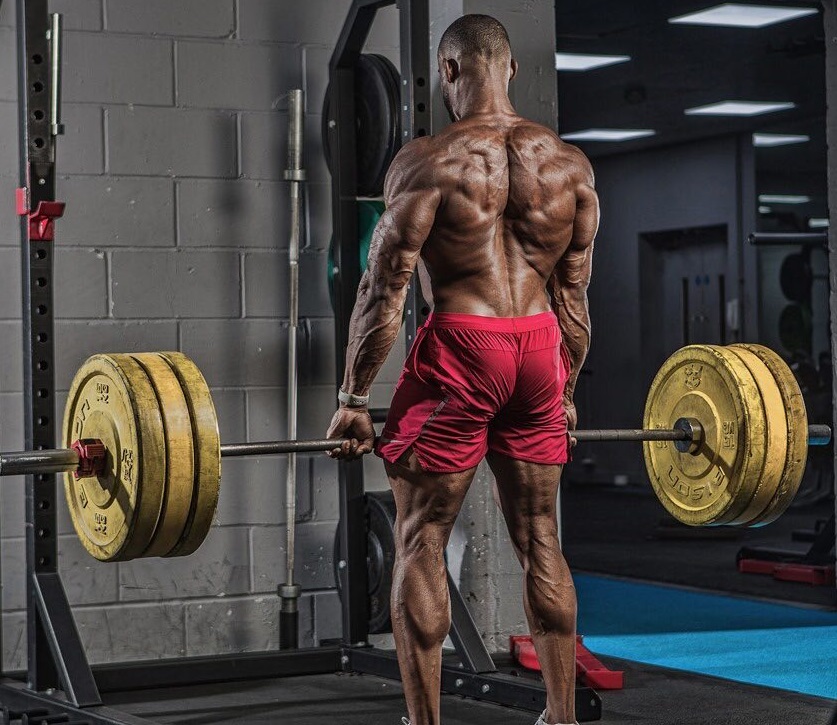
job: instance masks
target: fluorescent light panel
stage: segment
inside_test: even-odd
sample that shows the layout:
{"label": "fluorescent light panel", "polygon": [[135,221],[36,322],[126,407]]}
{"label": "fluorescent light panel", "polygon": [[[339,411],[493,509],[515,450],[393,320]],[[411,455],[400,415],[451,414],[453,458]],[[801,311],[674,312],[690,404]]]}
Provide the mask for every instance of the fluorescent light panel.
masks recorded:
{"label": "fluorescent light panel", "polygon": [[761,214],[768,214],[772,212],[772,207],[762,205],[758,207],[758,212]]}
{"label": "fluorescent light panel", "polygon": [[655,135],[656,131],[648,129],[603,129],[595,128],[572,133],[560,135],[562,139],[573,141],[614,141],[614,142],[631,140]]}
{"label": "fluorescent light panel", "polygon": [[567,53],[555,53],[555,64],[556,70],[563,71],[585,71],[625,62],[630,60],[630,56],[618,55],[599,55]]}
{"label": "fluorescent light panel", "polygon": [[825,229],[829,228],[829,218],[810,218],[808,221],[809,228],[814,229]]}
{"label": "fluorescent light panel", "polygon": [[754,147],[773,147],[808,142],[811,138],[807,135],[780,134],[768,133],[754,133],[752,137]]}
{"label": "fluorescent light panel", "polygon": [[724,101],[716,103],[684,110],[686,115],[708,115],[731,116],[752,116],[794,108],[795,104],[791,102],[765,102],[743,101]]}
{"label": "fluorescent light panel", "polygon": [[795,19],[801,17],[816,14],[818,10],[811,8],[750,5],[733,3],[725,3],[705,10],[669,19],[669,23],[678,24],[690,24],[712,26],[758,28]]}
{"label": "fluorescent light panel", "polygon": [[759,203],[768,204],[772,203],[777,204],[802,204],[810,202],[811,200],[810,196],[804,195],[790,195],[768,194],[761,194],[758,198]]}

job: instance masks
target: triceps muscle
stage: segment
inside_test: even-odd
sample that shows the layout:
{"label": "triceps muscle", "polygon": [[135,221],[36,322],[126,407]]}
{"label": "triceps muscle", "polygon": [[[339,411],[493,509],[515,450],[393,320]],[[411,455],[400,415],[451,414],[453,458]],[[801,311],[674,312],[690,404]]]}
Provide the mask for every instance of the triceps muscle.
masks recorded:
{"label": "triceps muscle", "polygon": [[409,283],[415,270],[423,246],[432,228],[440,196],[438,190],[431,188],[399,190],[379,222],[371,244],[368,269],[362,277],[350,324],[346,367],[343,386],[345,391],[360,395],[367,394],[375,377],[397,338]]}

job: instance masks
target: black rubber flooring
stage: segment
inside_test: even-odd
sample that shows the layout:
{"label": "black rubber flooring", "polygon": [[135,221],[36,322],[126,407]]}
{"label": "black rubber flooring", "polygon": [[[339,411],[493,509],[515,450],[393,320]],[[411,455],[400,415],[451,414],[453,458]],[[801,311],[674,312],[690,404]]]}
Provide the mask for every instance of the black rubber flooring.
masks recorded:
{"label": "black rubber flooring", "polygon": [[[107,695],[107,705],[162,723],[176,723],[180,725],[207,725],[211,723],[251,723],[255,725],[274,723],[301,725],[401,725],[401,717],[406,715],[400,683],[371,676],[337,674],[298,677],[224,685],[197,686]],[[527,713],[454,697],[444,697],[444,725],[469,725],[502,721],[506,725],[533,725],[537,717]]]}
{"label": "black rubber flooring", "polygon": [[[299,677],[223,685],[183,687],[111,694],[106,697],[106,705],[161,723],[184,725],[203,725],[229,723],[315,725],[399,725],[404,712],[400,684],[370,676],[340,674]],[[601,691],[604,712],[601,725],[828,725],[834,703],[817,698],[603,658],[606,664],[626,671],[626,687],[622,691]],[[537,715],[453,696],[443,696],[442,712],[443,725],[480,725],[491,723],[506,725],[534,725]]]}
{"label": "black rubber flooring", "polygon": [[610,668],[625,670],[625,688],[620,691],[600,691],[603,702],[603,725],[827,725],[837,702],[790,692],[776,690],[623,661],[614,658],[600,657]]}
{"label": "black rubber flooring", "polygon": [[812,529],[817,519],[825,519],[833,513],[834,502],[829,500],[807,508],[789,510],[777,521],[764,528],[732,530],[728,528],[695,529],[680,525],[679,530],[670,525],[674,523],[650,491],[644,487],[619,487],[574,483],[568,483],[562,493],[562,540],[565,554],[572,570],[606,574],[631,579],[662,582],[718,592],[832,608],[837,608],[837,590],[832,586],[813,587],[807,584],[775,581],[771,576],[738,573],[736,566],[736,554],[742,546],[767,546],[805,551],[811,544],[792,542],[791,535],[795,529]]}
{"label": "black rubber flooring", "polygon": [[[736,532],[732,538],[659,539],[657,526],[666,519],[655,499],[645,489],[566,485],[562,500],[564,548],[573,569],[818,606],[837,607],[837,592],[832,588],[778,582],[768,577],[738,574],[734,555],[743,544],[806,548],[807,544],[790,544],[793,529],[810,528],[815,520],[830,515],[832,502],[789,513],[769,528]],[[405,712],[400,684],[372,676],[334,674],[217,685],[183,687],[107,694],[106,705],[162,724],[201,725],[232,723],[314,725],[398,725]],[[808,696],[602,657],[606,665],[625,671],[626,685],[622,691],[602,691],[603,711],[602,725],[831,725],[837,702]],[[443,696],[443,725],[534,725],[537,715],[452,696]]]}

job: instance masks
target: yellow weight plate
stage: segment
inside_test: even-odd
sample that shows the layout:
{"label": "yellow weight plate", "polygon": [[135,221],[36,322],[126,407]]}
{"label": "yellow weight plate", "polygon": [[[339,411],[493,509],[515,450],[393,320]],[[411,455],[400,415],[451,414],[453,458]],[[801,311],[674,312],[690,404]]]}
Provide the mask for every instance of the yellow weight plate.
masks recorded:
{"label": "yellow weight plate", "polygon": [[178,543],[184,531],[189,515],[193,493],[193,485],[195,472],[191,418],[186,400],[178,379],[167,362],[156,353],[137,353],[130,356],[143,368],[154,388],[161,409],[166,441],[167,470],[165,494],[160,518],[150,545],[143,553],[143,557],[164,556]]}
{"label": "yellow weight plate", "polygon": [[207,383],[197,367],[187,356],[178,352],[158,353],[170,366],[180,382],[190,413],[194,442],[195,464],[195,476],[192,500],[188,521],[178,544],[168,552],[167,556],[186,556],[196,551],[208,534],[216,511],[220,484],[220,443],[217,416]]}
{"label": "yellow weight plate", "polygon": [[[646,403],[644,418],[644,428],[671,429],[678,418],[691,418],[699,421],[703,429],[703,440],[695,453],[678,451],[672,442],[643,442],[646,466],[654,491],[665,508],[677,519],[689,525],[715,525],[732,512],[736,515],[743,511],[741,500],[749,501],[756,487],[765,452],[749,434],[753,423],[764,426],[763,413],[757,388],[745,365],[735,355],[728,356],[708,345],[693,345],[678,350],[663,365],[652,383]],[[749,377],[750,385],[740,384]]]}
{"label": "yellow weight plate", "polygon": [[742,346],[758,357],[771,372],[778,386],[782,401],[782,410],[776,414],[785,416],[787,431],[787,453],[783,473],[776,492],[760,514],[750,522],[750,526],[761,526],[773,522],[785,511],[797,492],[806,466],[808,450],[808,419],[803,397],[797,381],[791,370],[782,358],[775,351],[760,345],[748,344]]}
{"label": "yellow weight plate", "polygon": [[70,389],[63,422],[63,443],[66,448],[79,438],[97,438],[103,442],[107,451],[104,471],[98,476],[76,480],[72,473],[65,474],[65,492],[74,527],[82,544],[92,556],[103,561],[124,561],[141,555],[152,538],[161,510],[166,469],[165,443],[161,415],[154,390],[141,368],[133,360],[117,361],[114,356],[100,354],[90,357],[77,372]]}
{"label": "yellow weight plate", "polygon": [[772,373],[757,355],[740,345],[732,345],[722,349],[729,353],[737,355],[747,367],[754,379],[759,390],[765,418],[766,427],[761,430],[752,429],[751,434],[762,436],[766,447],[764,466],[752,497],[747,506],[741,514],[729,519],[725,519],[724,523],[746,526],[760,514],[774,496],[779,487],[785,466],[787,450],[787,420],[780,390]]}

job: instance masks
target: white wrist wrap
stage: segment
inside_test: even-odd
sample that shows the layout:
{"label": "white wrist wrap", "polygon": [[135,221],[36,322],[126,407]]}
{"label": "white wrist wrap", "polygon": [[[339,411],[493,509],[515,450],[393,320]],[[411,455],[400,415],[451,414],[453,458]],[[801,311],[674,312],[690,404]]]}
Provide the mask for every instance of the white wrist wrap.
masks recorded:
{"label": "white wrist wrap", "polygon": [[369,400],[369,395],[361,396],[346,392],[340,389],[338,393],[338,399],[339,403],[348,407],[362,407],[367,405]]}

